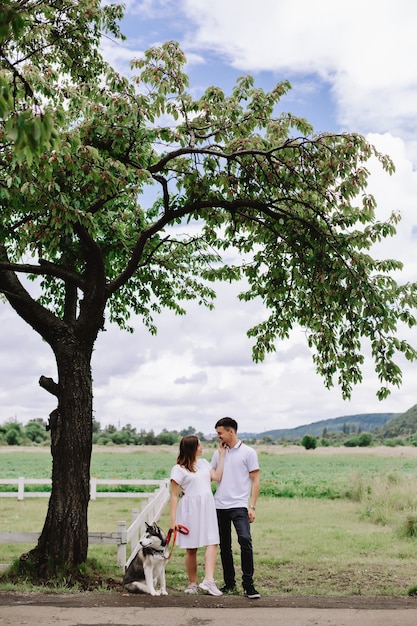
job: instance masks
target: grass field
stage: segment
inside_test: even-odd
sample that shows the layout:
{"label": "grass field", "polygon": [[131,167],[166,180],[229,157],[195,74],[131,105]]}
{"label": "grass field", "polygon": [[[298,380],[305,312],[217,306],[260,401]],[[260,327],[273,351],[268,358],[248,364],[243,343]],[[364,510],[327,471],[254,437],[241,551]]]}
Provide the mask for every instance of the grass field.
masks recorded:
{"label": "grass field", "polygon": [[[275,446],[258,446],[258,451],[262,479],[261,496],[284,497],[343,498],[350,495],[359,476],[365,479],[392,473],[413,477],[417,477],[417,448],[328,448],[320,448],[308,451],[298,446],[287,447]],[[92,457],[91,475],[101,479],[110,478],[129,479],[133,478],[150,479],[163,479],[169,477],[170,470],[176,459],[177,448],[173,446],[145,446],[141,447],[95,447]],[[0,478],[16,478],[20,476],[31,478],[51,478],[51,458],[48,448],[8,448],[0,448]],[[210,460],[214,448],[207,447],[204,451],[204,456]]]}
{"label": "grass field", "polygon": [[[262,489],[253,530],[257,587],[264,594],[353,595],[405,595],[417,586],[417,499],[416,492],[417,452],[415,448],[358,449],[326,448],[307,451],[301,448],[258,447],[261,470]],[[142,447],[138,448],[98,448],[93,451],[92,475],[101,478],[138,478],[159,479],[167,477],[176,457],[176,447]],[[0,449],[0,478],[11,478],[22,476],[34,478],[50,478],[51,461],[48,449]],[[0,531],[41,530],[47,506],[47,499],[26,498],[22,503],[10,497],[1,501]],[[93,531],[115,530],[120,519],[130,523],[132,509],[138,508],[138,499],[100,499],[89,503],[89,528]],[[180,591],[185,587],[186,579],[182,550],[176,548],[167,568],[167,583],[172,590]],[[112,546],[92,546],[88,554],[102,562],[108,575],[121,580],[122,574],[116,566],[116,548]],[[10,562],[32,546],[0,544],[0,563]],[[165,529],[169,526],[167,506],[160,522]],[[203,567],[203,551],[199,556],[200,575]],[[207,448],[203,455],[210,459],[213,449]],[[221,584],[221,573],[219,567],[215,576]],[[236,548],[237,566],[240,559]]]}

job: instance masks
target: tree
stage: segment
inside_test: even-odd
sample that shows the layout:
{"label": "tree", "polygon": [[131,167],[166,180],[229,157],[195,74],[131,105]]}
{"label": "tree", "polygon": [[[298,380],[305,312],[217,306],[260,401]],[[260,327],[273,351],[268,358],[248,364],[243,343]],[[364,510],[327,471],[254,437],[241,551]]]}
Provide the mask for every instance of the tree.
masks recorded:
{"label": "tree", "polygon": [[181,430],[179,434],[182,437],[190,435],[194,435],[196,434],[196,430],[194,427],[190,426],[186,428]]}
{"label": "tree", "polygon": [[363,432],[359,434],[358,439],[358,446],[361,447],[367,447],[371,445],[372,444],[372,440],[373,438],[371,433]]}
{"label": "tree", "polygon": [[[58,400],[50,416],[52,464],[52,490],[45,522],[38,544],[21,564],[22,570],[32,567],[43,576],[53,576],[63,568],[75,568],[87,558],[87,518],[92,437],[92,388],[91,356],[96,337],[109,321],[129,330],[129,316],[140,316],[149,332],[156,332],[154,315],[166,307],[184,315],[184,301],[191,300],[213,308],[215,280],[243,281],[242,303],[260,297],[269,315],[247,333],[254,339],[253,358],[260,362],[297,323],[305,329],[316,367],[328,387],[334,384],[335,375],[345,398],[361,377],[361,338],[369,339],[381,385],[379,398],[389,394],[388,385],[400,385],[401,372],[394,359],[398,352],[413,360],[417,355],[413,347],[396,337],[398,322],[414,325],[415,285],[398,285],[389,275],[400,263],[373,259],[369,251],[372,243],[395,233],[396,214],[383,224],[375,220],[375,200],[366,193],[366,161],[375,156],[389,172],[393,170],[390,160],[377,152],[360,134],[315,135],[306,121],[277,111],[282,97],[291,86],[281,82],[269,93],[255,87],[252,77],[241,77],[229,96],[212,86],[196,101],[188,91],[188,79],[183,72],[184,56],[175,41],[147,51],[144,58],[132,64],[139,74],[132,84],[108,68],[98,84],[92,80],[65,89],[65,117],[62,113],[61,86],[52,81],[47,90],[53,124],[59,137],[59,149],[44,151],[33,165],[21,160],[3,135],[0,182],[0,289],[11,306],[50,346],[57,362],[57,381],[40,376],[40,385]],[[44,65],[30,67],[31,84],[44,93]],[[156,201],[147,208],[139,203],[149,185],[156,187]],[[187,235],[188,224],[196,227]]]}
{"label": "tree", "polygon": [[162,432],[157,435],[156,438],[157,443],[161,445],[172,445],[178,443],[180,437],[179,436],[178,432],[174,431],[168,431],[167,429],[163,429]]}
{"label": "tree", "polygon": [[317,437],[313,435],[305,434],[307,435],[304,435],[301,441],[301,445],[307,450],[312,450],[316,449],[317,445]]}
{"label": "tree", "polygon": [[26,425],[25,428],[25,436],[33,442],[36,443],[42,443],[48,439],[48,434],[46,430],[46,424],[42,418],[31,419]]}
{"label": "tree", "polygon": [[7,445],[13,446],[22,444],[22,440],[23,436],[21,424],[15,421],[10,421],[5,424],[5,438]]}

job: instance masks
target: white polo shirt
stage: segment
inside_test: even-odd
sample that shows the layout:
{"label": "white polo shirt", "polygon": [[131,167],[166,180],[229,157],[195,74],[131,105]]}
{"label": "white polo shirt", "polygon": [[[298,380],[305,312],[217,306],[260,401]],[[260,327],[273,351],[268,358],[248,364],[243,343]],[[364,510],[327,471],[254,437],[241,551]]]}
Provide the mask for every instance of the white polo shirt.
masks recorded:
{"label": "white polo shirt", "polygon": [[[247,507],[251,491],[251,481],[249,473],[260,469],[256,451],[252,448],[239,440],[233,448],[228,448],[225,455],[222,480],[217,485],[217,489],[214,497],[215,503],[217,509],[225,509]],[[211,464],[214,469],[217,467],[219,452],[216,450],[213,456]]]}

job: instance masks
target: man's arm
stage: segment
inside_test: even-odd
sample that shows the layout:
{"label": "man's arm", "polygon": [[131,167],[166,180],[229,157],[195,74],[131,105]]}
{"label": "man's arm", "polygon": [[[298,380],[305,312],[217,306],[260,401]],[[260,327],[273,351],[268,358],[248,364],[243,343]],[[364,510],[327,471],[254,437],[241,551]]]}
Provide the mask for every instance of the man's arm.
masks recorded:
{"label": "man's arm", "polygon": [[260,489],[260,470],[256,470],[249,473],[251,481],[251,492],[250,505],[248,511],[250,523],[255,520],[255,509]]}

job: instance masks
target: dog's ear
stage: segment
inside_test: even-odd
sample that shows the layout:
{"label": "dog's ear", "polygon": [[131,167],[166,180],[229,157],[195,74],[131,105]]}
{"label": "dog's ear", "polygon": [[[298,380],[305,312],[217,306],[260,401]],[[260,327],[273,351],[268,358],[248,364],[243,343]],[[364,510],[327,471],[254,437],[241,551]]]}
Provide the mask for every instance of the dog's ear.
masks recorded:
{"label": "dog's ear", "polygon": [[149,532],[150,529],[152,529],[152,526],[150,525],[145,521],[146,528]]}

